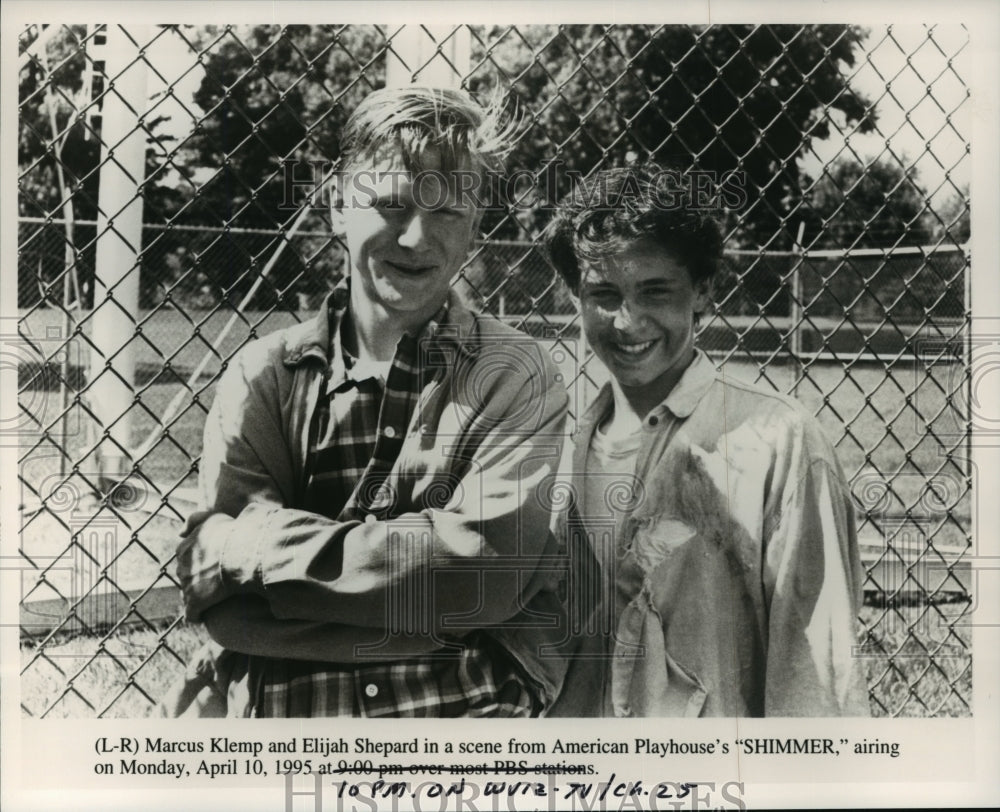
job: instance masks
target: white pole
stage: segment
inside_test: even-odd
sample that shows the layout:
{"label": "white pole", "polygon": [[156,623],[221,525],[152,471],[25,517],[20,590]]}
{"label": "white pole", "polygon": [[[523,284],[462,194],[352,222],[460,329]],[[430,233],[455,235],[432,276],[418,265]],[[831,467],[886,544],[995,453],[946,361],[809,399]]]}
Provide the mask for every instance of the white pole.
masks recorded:
{"label": "white pole", "polygon": [[[134,453],[135,459],[141,459],[162,439],[190,393],[194,391],[198,380],[213,358],[218,357],[220,348],[242,313],[245,312],[256,293],[267,277],[287,246],[311,211],[314,204],[312,197],[306,206],[302,208],[285,236],[279,243],[265,266],[224,326],[189,377],[185,386],[179,389],[164,411],[160,421],[143,444]],[[329,175],[321,183],[320,189],[325,188]]]}
{"label": "white pole", "polygon": [[131,447],[131,407],[134,391],[135,353],[134,337],[139,295],[139,255],[142,243],[143,200],[138,188],[144,181],[146,132],[137,119],[147,111],[146,64],[137,54],[148,38],[144,26],[130,26],[129,31],[134,41],[117,25],[110,25],[107,32],[105,68],[109,88],[102,101],[101,164],[99,183],[92,339],[93,343],[88,394],[92,411],[98,419],[98,431],[104,431],[96,452],[102,489],[125,477],[132,468],[127,450]]}
{"label": "white pole", "polygon": [[[82,307],[75,250],[77,236],[74,227],[74,212],[72,196],[68,194],[63,167],[63,151],[69,129],[60,138],[56,112],[57,108],[49,66],[46,43],[41,39],[47,32],[50,36],[57,26],[50,26],[36,42],[46,77],[45,103],[47,110],[55,149],[55,170],[62,207],[63,223],[65,234],[63,282],[63,339],[69,341],[77,319],[72,315],[73,301],[78,311]],[[64,436],[68,436],[70,415],[70,353],[63,351],[60,367],[60,388],[63,413],[61,424]],[[67,464],[66,455],[60,454],[60,475],[65,475]]]}
{"label": "white pole", "polygon": [[391,49],[387,51],[386,87],[396,87],[408,85],[412,83],[436,87],[459,87],[464,76],[468,71],[471,51],[470,33],[468,26],[434,26],[406,25],[401,27],[391,40]]}

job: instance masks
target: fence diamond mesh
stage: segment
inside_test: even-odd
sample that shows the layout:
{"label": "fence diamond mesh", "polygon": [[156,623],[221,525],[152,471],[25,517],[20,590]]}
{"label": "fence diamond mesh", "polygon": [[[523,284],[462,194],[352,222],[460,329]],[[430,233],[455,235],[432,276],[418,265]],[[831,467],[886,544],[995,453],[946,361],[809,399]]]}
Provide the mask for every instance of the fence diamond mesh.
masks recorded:
{"label": "fence diamond mesh", "polygon": [[3,436],[20,454],[22,709],[30,716],[137,716],[147,713],[204,635],[181,620],[172,555],[181,524],[191,508],[203,423],[220,369],[245,342],[309,316],[342,269],[343,251],[324,208],[322,180],[338,165],[340,128],[361,97],[387,83],[451,74],[480,99],[500,93],[521,123],[502,203],[486,211],[480,239],[456,283],[470,300],[546,341],[582,408],[604,376],[583,345],[574,310],[537,244],[552,203],[578,175],[647,158],[705,174],[725,204],[728,254],[715,312],[701,324],[699,342],[727,370],[793,394],[818,416],[836,445],[856,498],[866,578],[859,656],[867,658],[872,711],[880,716],[971,714],[971,501],[969,389],[968,103],[964,28],[823,25],[631,26],[350,26],[36,26],[20,34],[18,335],[5,337],[5,352],[18,369],[20,418]]}

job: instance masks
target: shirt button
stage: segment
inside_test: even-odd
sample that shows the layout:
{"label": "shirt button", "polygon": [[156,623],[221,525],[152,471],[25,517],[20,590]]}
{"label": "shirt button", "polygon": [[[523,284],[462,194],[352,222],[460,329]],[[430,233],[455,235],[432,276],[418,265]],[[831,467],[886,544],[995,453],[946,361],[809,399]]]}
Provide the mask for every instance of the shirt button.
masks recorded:
{"label": "shirt button", "polygon": [[384,427],[383,433],[387,438],[391,439],[395,437],[396,433],[395,429],[391,426]]}
{"label": "shirt button", "polygon": [[368,698],[374,698],[379,694],[379,689],[377,685],[373,683],[369,683],[371,684],[366,685],[364,690],[365,694]]}
{"label": "shirt button", "polygon": [[650,426],[654,426],[658,425],[660,419],[656,416],[654,415],[649,417],[648,422]]}

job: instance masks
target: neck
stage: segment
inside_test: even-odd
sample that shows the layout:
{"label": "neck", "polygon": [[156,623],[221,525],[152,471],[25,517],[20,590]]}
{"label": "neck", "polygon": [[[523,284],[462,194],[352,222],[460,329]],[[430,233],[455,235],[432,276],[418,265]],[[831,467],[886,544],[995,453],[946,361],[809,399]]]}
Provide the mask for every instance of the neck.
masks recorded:
{"label": "neck", "polygon": [[358,286],[351,286],[351,315],[348,348],[362,360],[389,361],[394,357],[397,345],[404,334],[417,335],[435,313],[399,313],[389,310],[365,297]]}
{"label": "neck", "polygon": [[640,424],[649,413],[666,399],[676,386],[685,371],[696,357],[692,347],[687,361],[678,369],[670,368],[658,378],[642,386],[630,387],[621,385],[616,379],[612,378],[611,383],[614,397],[615,415],[614,419],[617,423],[619,414],[625,424],[633,423]]}
{"label": "neck", "polygon": [[613,399],[613,409],[604,425],[605,431],[610,435],[617,436],[630,434],[641,426],[642,420],[652,407],[646,408],[612,377],[611,384]]}

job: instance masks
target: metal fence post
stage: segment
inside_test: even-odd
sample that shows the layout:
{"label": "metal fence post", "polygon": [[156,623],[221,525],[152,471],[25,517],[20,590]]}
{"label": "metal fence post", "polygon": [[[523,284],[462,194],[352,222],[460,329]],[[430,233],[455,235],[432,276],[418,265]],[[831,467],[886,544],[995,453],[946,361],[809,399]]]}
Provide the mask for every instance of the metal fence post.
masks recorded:
{"label": "metal fence post", "polygon": [[[98,431],[104,430],[97,449],[102,490],[129,472],[128,452],[132,442],[129,410],[132,402],[135,367],[134,331],[139,298],[139,268],[142,234],[143,199],[139,188],[144,179],[146,132],[141,122],[147,106],[146,63],[136,56],[139,47],[120,26],[110,26],[107,33],[105,69],[110,84],[103,101],[101,136],[102,141],[95,271],[94,309],[89,393],[92,410],[98,421]],[[143,42],[143,27],[132,27],[131,34]]]}
{"label": "metal fence post", "polygon": [[964,287],[963,291],[964,299],[964,308],[963,321],[964,333],[963,362],[966,370],[965,375],[966,382],[965,387],[966,412],[965,419],[965,472],[967,477],[971,478],[973,474],[972,454],[973,434],[973,372],[972,368],[973,360],[972,356],[974,351],[972,329],[972,268],[971,243],[966,243],[962,250],[965,262]]}
{"label": "metal fence post", "polygon": [[800,221],[795,240],[793,266],[790,280],[790,325],[789,346],[792,357],[792,364],[796,367],[790,393],[794,395],[798,389],[800,374],[803,368],[801,357],[802,351],[802,342],[801,325],[804,315],[801,271],[805,258],[805,250],[803,244],[805,225],[805,221]]}

